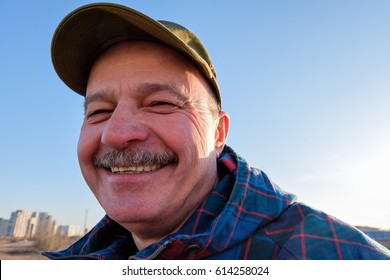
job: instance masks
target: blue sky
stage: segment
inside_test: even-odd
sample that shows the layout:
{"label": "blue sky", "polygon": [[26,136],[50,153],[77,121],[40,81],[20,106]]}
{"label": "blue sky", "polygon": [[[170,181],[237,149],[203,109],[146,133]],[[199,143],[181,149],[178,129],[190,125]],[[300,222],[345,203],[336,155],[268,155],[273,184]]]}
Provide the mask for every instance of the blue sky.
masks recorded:
{"label": "blue sky", "polygon": [[[298,195],[299,200],[352,224],[390,228],[390,1],[369,0],[317,1],[306,0],[244,1],[146,1],[116,1],[141,11],[155,18],[176,21],[194,31],[208,48],[216,67],[223,98],[223,109],[230,114],[232,121],[228,144],[248,160],[251,165],[262,169],[282,188]],[[88,226],[94,225],[104,214],[81,176],[76,155],[78,135],[83,116],[83,99],[62,84],[52,67],[50,57],[50,43],[54,30],[63,17],[75,8],[92,1],[47,0],[25,1],[3,1],[0,23],[1,138],[0,186],[1,190],[0,217],[8,219],[11,212],[18,209],[43,211],[51,213],[59,224],[83,224],[86,209],[88,209]]]}

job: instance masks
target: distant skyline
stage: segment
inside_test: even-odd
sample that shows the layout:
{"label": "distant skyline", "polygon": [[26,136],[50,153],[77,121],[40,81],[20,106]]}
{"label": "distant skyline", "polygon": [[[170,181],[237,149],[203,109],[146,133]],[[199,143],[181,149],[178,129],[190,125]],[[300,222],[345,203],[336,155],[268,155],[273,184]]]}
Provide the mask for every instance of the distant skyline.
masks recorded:
{"label": "distant skyline", "polygon": [[[390,0],[377,0],[311,1],[307,0],[247,1],[146,1],[115,1],[139,10],[155,18],[176,21],[194,31],[208,48],[216,68],[223,99],[223,109],[231,115],[231,129],[227,143],[251,165],[263,169],[280,188],[298,195],[298,200],[330,214],[350,224],[390,229]],[[0,112],[1,125],[0,150],[3,159],[0,164],[1,191],[0,216],[6,219],[12,211],[23,209],[49,213],[61,224],[83,224],[88,209],[87,227],[94,226],[105,214],[83,180],[78,164],[76,152],[79,131],[83,118],[83,98],[74,93],[61,82],[51,64],[50,45],[53,32],[63,17],[76,8],[92,1],[43,1],[16,0],[3,2],[0,20],[0,74],[2,105]]]}
{"label": "distant skyline", "polygon": [[85,223],[86,219],[85,219],[88,215],[86,211],[84,214],[84,223],[76,224],[65,224],[59,223],[55,217],[49,212],[45,211],[39,211],[32,209],[15,209],[9,213],[9,215],[4,217],[0,216],[0,219],[7,220],[9,220],[14,212],[21,211],[33,212],[38,213],[45,213],[52,217],[52,219],[56,222],[56,226],[62,226],[75,225],[85,228],[83,229],[88,228]]}

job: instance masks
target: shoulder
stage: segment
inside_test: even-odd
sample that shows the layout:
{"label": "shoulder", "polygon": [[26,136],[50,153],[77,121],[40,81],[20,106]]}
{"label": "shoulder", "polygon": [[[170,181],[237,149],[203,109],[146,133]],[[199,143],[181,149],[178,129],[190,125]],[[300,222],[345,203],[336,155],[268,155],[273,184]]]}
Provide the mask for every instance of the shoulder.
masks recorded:
{"label": "shoulder", "polygon": [[289,207],[275,220],[259,230],[255,235],[263,235],[275,242],[276,247],[272,257],[278,259],[285,258],[308,259],[390,259],[390,251],[385,248],[370,238],[358,229],[339,220],[323,212],[301,203],[294,203]]}

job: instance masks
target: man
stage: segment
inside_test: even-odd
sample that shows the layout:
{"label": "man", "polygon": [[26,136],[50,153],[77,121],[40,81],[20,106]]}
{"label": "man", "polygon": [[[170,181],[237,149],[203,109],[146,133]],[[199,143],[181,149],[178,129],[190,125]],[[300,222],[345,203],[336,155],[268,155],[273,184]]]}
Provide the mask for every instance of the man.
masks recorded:
{"label": "man", "polygon": [[301,203],[295,202],[295,197],[276,186],[262,171],[252,168],[226,144],[229,127],[229,116],[221,110],[221,97],[214,68],[206,49],[194,34],[178,24],[164,21],[158,22],[134,10],[120,5],[99,3],[84,6],[74,11],[61,22],[54,35],[52,45],[53,64],[60,78],[72,89],[85,97],[85,117],[79,138],[78,157],[83,175],[88,185],[107,214],[93,230],[69,248],[60,252],[44,252],[51,259],[390,259],[390,252],[356,229]]}

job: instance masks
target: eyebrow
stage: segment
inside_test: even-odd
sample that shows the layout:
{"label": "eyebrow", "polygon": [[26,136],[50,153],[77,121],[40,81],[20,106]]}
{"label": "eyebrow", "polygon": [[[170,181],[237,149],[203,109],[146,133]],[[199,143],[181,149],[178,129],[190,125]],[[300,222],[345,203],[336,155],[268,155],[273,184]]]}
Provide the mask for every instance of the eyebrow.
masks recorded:
{"label": "eyebrow", "polygon": [[88,97],[87,96],[85,97],[84,104],[84,112],[86,112],[89,105],[90,104],[94,102],[109,102],[114,100],[114,96],[113,92],[109,91],[99,91]]}
{"label": "eyebrow", "polygon": [[[184,93],[171,84],[155,83],[143,83],[138,86],[136,91],[138,95],[147,95],[162,91],[165,91],[171,94],[177,100],[184,103],[187,99]],[[115,99],[114,92],[106,90],[102,90],[92,94],[92,95],[85,97],[84,104],[84,112],[86,112],[89,105],[94,102],[114,102]]]}

